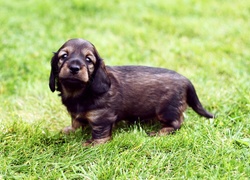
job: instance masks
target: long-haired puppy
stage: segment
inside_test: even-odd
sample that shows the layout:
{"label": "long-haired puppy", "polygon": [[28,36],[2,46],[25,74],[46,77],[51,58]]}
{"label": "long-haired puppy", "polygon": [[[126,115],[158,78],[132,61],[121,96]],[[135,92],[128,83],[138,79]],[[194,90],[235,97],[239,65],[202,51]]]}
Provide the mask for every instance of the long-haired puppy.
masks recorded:
{"label": "long-haired puppy", "polygon": [[148,119],[156,119],[162,124],[162,128],[155,134],[163,135],[171,133],[180,128],[183,121],[183,113],[186,109],[188,105],[198,114],[207,118],[213,118],[214,115],[206,111],[201,104],[192,83],[185,77],[172,70],[142,66],[106,66],[92,43],[83,39],[71,39],[64,44],[53,56],[51,62],[51,70],[49,82],[49,86],[52,92],[56,90],[60,92],[62,102],[66,107],[71,117],[72,122],[71,125],[63,129],[64,134],[72,132],[79,128],[89,124],[92,130],[92,138],[84,143],[83,145],[104,143],[110,139],[113,125],[116,121],[123,120]]}

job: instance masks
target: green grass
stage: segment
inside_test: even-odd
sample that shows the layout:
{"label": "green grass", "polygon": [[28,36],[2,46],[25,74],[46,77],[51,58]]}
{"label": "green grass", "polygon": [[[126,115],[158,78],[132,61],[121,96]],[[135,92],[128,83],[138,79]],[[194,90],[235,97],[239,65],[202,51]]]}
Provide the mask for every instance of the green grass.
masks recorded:
{"label": "green grass", "polygon": [[[13,0],[9,1],[0,0],[0,24],[0,132],[0,179],[248,179],[250,175],[250,75],[250,40],[249,36],[250,22],[250,2],[246,0],[238,1],[213,0],[209,1],[187,0],[167,1],[163,0],[119,1],[101,1],[83,0],[61,1],[48,0],[38,1],[34,0],[24,1]],[[57,50],[66,40],[75,37],[84,38],[94,43],[107,65],[122,65],[135,64],[164,67],[175,70],[189,78],[195,86],[201,101],[206,108],[217,115],[217,119],[207,120],[199,116],[189,109],[185,114],[185,121],[181,129],[173,135],[162,137],[149,137],[145,134],[156,127],[143,124],[123,125],[113,131],[113,140],[103,145],[92,147],[82,147],[81,143],[90,137],[90,129],[67,136],[60,133],[61,129],[70,123],[70,119],[57,94],[51,93],[48,87],[48,78],[50,71],[50,60],[53,51]]]}

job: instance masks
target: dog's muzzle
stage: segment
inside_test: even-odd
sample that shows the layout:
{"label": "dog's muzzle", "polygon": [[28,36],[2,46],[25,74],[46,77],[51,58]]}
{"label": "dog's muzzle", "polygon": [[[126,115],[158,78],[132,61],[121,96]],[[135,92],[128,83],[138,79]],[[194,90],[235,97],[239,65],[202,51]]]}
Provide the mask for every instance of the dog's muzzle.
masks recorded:
{"label": "dog's muzzle", "polygon": [[71,74],[76,75],[74,74],[78,74],[81,69],[83,65],[83,63],[78,59],[72,59],[74,60],[70,60],[68,64],[68,69],[69,69]]}
{"label": "dog's muzzle", "polygon": [[74,64],[70,65],[68,68],[70,69],[70,73],[74,75],[74,74],[78,74],[79,70],[81,69],[80,65]]}

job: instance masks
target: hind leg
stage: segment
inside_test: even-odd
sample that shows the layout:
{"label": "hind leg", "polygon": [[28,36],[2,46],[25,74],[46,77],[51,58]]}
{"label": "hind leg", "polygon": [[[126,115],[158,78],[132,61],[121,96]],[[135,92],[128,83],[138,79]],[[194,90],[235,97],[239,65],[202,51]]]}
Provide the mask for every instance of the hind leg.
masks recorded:
{"label": "hind leg", "polygon": [[161,122],[162,126],[162,128],[157,132],[159,133],[152,133],[149,135],[166,135],[174,132],[180,128],[184,119],[183,114],[183,113],[186,108],[186,107],[183,103],[179,101],[179,104],[175,103],[176,104],[169,104],[168,106],[158,110],[157,115],[157,119]]}
{"label": "hind leg", "polygon": [[173,133],[177,130],[180,129],[181,125],[183,121],[183,115],[181,115],[181,117],[179,119],[175,120],[165,120],[167,119],[163,120],[165,121],[159,120],[160,121],[162,126],[160,130],[157,132],[153,132],[149,133],[149,136],[154,136],[158,135],[160,136],[167,135]]}
{"label": "hind leg", "polygon": [[173,120],[168,120],[164,122],[161,121],[162,125],[162,128],[158,131],[158,135],[162,136],[163,135],[167,135],[173,133],[177,130],[180,129],[181,125],[183,121],[183,115],[180,115],[179,119]]}

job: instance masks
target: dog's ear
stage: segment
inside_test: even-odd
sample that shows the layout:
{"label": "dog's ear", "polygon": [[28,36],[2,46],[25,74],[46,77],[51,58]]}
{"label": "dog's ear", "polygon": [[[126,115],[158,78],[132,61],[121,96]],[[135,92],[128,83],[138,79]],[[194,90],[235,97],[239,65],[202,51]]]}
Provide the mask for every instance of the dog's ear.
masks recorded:
{"label": "dog's ear", "polygon": [[51,60],[51,69],[49,81],[49,86],[51,91],[54,92],[56,88],[56,81],[58,70],[57,61],[58,63],[57,54],[58,53],[54,53],[54,55]]}
{"label": "dog's ear", "polygon": [[110,78],[109,80],[108,74],[106,70],[105,65],[102,59],[99,55],[95,48],[94,49],[94,54],[97,60],[96,69],[95,67],[95,72],[93,74],[91,84],[91,89],[94,93],[99,95],[104,93],[108,91],[110,87],[111,83]]}

